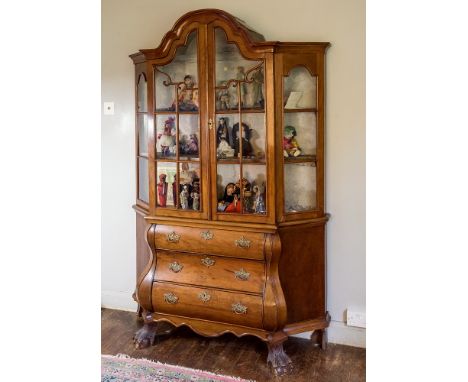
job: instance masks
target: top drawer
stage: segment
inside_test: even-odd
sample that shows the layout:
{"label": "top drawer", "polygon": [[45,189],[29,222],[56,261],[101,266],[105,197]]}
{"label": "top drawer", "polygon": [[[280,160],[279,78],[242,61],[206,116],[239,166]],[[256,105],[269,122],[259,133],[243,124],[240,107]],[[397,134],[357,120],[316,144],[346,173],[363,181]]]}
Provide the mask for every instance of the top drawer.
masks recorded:
{"label": "top drawer", "polygon": [[159,249],[163,249],[192,252],[215,254],[233,257],[263,260],[265,235],[261,233],[232,231],[216,229],[209,229],[163,225],[156,225],[155,245]]}

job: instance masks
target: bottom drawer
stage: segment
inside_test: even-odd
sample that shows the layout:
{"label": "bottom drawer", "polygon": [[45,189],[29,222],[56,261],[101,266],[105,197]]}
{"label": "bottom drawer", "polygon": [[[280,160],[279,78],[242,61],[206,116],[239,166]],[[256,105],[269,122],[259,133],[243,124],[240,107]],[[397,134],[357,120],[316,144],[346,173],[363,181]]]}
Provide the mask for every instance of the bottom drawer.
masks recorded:
{"label": "bottom drawer", "polygon": [[262,297],[238,293],[202,288],[155,282],[153,288],[152,296],[153,300],[153,306],[156,312],[171,314],[188,317],[198,318],[259,328],[262,328],[262,314],[263,310]]}

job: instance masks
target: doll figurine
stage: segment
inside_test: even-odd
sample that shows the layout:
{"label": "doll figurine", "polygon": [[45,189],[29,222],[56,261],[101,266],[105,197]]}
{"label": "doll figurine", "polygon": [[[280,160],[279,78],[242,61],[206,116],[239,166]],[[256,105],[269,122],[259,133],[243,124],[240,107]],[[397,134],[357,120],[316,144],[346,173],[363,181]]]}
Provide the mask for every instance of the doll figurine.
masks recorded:
{"label": "doll figurine", "polygon": [[[242,123],[243,132],[242,137],[242,157],[253,157],[253,149],[250,143],[251,130],[247,124]],[[237,123],[233,126],[234,146],[234,156],[236,157],[240,156],[240,150],[239,123]]]}
{"label": "doll figurine", "polygon": [[260,186],[256,185],[252,188],[255,194],[254,209],[255,213],[261,214],[265,214],[266,212],[266,208],[265,206],[263,194],[264,186]]}
{"label": "doll figurine", "polygon": [[193,192],[191,193],[192,203],[192,209],[198,211],[200,203],[199,204],[200,198],[200,194],[197,192]]}
{"label": "doll figurine", "polygon": [[157,185],[157,190],[158,198],[157,205],[160,207],[166,207],[166,203],[168,187],[168,183],[166,181],[166,174],[160,174],[159,177],[159,181]]}
{"label": "doll figurine", "polygon": [[184,82],[181,84],[179,86],[178,96],[179,110],[184,111],[198,111],[198,90],[194,89],[195,85],[193,79],[191,75],[186,75],[184,78]]}
{"label": "doll figurine", "polygon": [[250,85],[251,92],[250,95],[251,106],[254,108],[264,108],[263,86],[264,80],[264,76],[262,68],[259,69],[252,74],[252,78],[253,82]]}
{"label": "doll figurine", "polygon": [[163,133],[159,133],[157,137],[159,141],[161,148],[161,152],[162,156],[170,156],[173,149],[175,145],[175,139],[174,118],[170,116],[165,122]]}
{"label": "doll figurine", "polygon": [[180,145],[181,150],[181,154],[192,155],[198,155],[198,138],[196,134],[190,134],[188,140],[184,134],[184,140],[183,144],[181,141],[181,147]]}
{"label": "doll figurine", "polygon": [[238,106],[240,103],[241,107],[246,107],[245,103],[245,99],[247,92],[247,85],[245,81],[246,80],[245,75],[245,70],[243,66],[238,66],[237,69],[236,79],[239,81],[238,85],[240,88],[240,98],[238,101]]}
{"label": "doll figurine", "polygon": [[230,143],[231,139],[229,131],[227,124],[226,118],[220,118],[218,124],[216,138],[217,136],[217,145],[219,145],[222,139],[226,140],[228,144]]}
{"label": "doll figurine", "polygon": [[[227,88],[223,88],[219,90],[218,95],[218,109],[221,110],[228,110],[231,108],[230,103],[230,98],[229,91]],[[222,82],[220,86],[225,87],[227,86],[227,82]]]}
{"label": "doll figurine", "polygon": [[293,156],[296,157],[300,155],[301,154],[301,150],[297,141],[295,137],[297,136],[296,129],[292,126],[286,126],[284,130],[283,145],[283,151],[284,157],[289,157]]}
{"label": "doll figurine", "polygon": [[188,185],[186,184],[184,184],[182,188],[182,192],[180,194],[180,205],[182,209],[188,209],[189,207],[189,198]]}
{"label": "doll figurine", "polygon": [[225,188],[224,194],[222,199],[218,201],[218,211],[223,212],[241,212],[241,207],[239,199],[240,191],[236,184],[232,183],[228,183]]}

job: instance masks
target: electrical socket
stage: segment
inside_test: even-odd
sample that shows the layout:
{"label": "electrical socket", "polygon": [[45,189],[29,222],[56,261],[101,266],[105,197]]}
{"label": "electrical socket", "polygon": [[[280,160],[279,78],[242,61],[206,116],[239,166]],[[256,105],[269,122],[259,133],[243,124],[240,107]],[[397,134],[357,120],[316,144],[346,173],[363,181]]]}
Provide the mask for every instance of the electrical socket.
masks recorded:
{"label": "electrical socket", "polygon": [[357,327],[366,328],[366,314],[365,312],[361,312],[355,311],[348,309],[347,312],[347,325]]}

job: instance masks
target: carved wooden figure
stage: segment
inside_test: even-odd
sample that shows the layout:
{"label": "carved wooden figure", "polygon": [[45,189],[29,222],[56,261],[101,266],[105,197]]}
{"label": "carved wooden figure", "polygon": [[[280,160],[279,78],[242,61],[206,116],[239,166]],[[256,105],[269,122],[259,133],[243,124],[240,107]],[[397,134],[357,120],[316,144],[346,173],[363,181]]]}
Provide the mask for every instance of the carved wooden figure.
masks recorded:
{"label": "carved wooden figure", "polygon": [[[291,368],[290,360],[282,347],[289,335],[314,330],[313,340],[324,348],[330,317],[326,311],[325,290],[325,226],[328,219],[324,204],[324,86],[325,52],[329,43],[270,42],[236,18],[222,10],[206,9],[191,12],[181,17],[156,49],[144,49],[130,56],[135,64],[137,181],[137,281],[135,297],[145,324],[135,335],[135,343],[138,348],[154,345],[157,335],[169,335],[174,327],[185,325],[200,335],[211,337],[230,332],[238,336],[252,335],[266,342],[269,351],[267,361],[279,375]],[[231,126],[250,126],[238,129],[236,155],[220,155],[218,147],[221,141],[216,121],[228,117]],[[301,151],[296,155],[283,155],[283,138],[285,126],[294,126],[301,143]],[[228,211],[223,204],[228,185],[236,185],[240,178],[248,184],[263,185],[254,189],[239,186],[235,199],[239,207]],[[168,155],[157,141],[166,120],[170,120],[176,150]],[[194,188],[183,190],[184,172],[189,166],[199,177]],[[182,149],[185,137],[197,136],[197,149],[188,154]],[[173,203],[166,203],[168,178],[173,179]],[[230,94],[230,103],[220,103],[219,94]]]}

